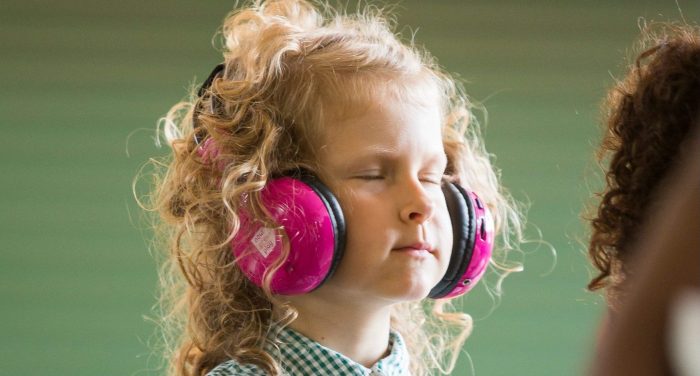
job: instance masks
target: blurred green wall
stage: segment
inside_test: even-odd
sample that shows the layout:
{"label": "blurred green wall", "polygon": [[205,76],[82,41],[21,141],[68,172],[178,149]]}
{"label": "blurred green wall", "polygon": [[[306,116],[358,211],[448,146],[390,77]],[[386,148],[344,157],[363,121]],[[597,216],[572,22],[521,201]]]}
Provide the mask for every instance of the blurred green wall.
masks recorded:
{"label": "blurred green wall", "polygon": [[[232,5],[231,1],[1,1],[0,5],[0,154],[2,163],[0,193],[0,375],[157,375],[158,358],[148,348],[155,327],[145,319],[155,301],[156,266],[148,250],[149,233],[131,194],[132,179],[148,157],[164,153],[153,145],[155,122],[171,105],[183,97],[196,76],[199,83],[220,59],[209,42],[223,17]],[[464,309],[475,317],[475,331],[465,346],[478,375],[581,375],[596,333],[596,321],[603,308],[600,298],[583,290],[589,275],[584,253],[585,229],[579,214],[598,184],[591,155],[598,138],[598,103],[615,77],[638,30],[638,18],[665,20],[682,18],[674,0],[584,1],[429,1],[405,0],[397,8],[399,24],[417,30],[416,41],[427,46],[445,68],[467,80],[466,91],[488,108],[487,144],[503,174],[503,180],[516,198],[530,203],[528,235],[536,239],[538,230],[556,249],[556,262],[546,247],[526,246],[526,271],[506,279],[504,299],[496,309],[482,288],[464,300]],[[689,0],[677,0],[687,21],[699,20],[698,5]],[[468,356],[462,356],[456,375],[469,375]]]}

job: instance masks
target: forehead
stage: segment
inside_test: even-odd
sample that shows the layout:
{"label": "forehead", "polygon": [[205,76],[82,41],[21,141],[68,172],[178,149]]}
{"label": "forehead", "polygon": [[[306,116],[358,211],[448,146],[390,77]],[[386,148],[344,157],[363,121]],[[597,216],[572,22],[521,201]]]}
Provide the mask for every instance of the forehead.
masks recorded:
{"label": "forehead", "polygon": [[352,107],[346,107],[341,111],[330,114],[326,119],[320,145],[321,163],[325,160],[340,162],[369,155],[398,156],[405,154],[416,154],[427,157],[439,157],[445,154],[442,139],[442,114],[441,107],[436,99],[423,102],[403,102],[398,98],[377,95],[371,102],[358,102]]}
{"label": "forehead", "polygon": [[423,74],[390,76],[386,75],[361,73],[353,76],[341,76],[323,84],[318,89],[324,114],[325,120],[334,120],[343,119],[360,115],[369,108],[382,106],[387,102],[395,102],[413,106],[436,107],[443,113],[445,105],[440,85],[436,79],[428,73]]}

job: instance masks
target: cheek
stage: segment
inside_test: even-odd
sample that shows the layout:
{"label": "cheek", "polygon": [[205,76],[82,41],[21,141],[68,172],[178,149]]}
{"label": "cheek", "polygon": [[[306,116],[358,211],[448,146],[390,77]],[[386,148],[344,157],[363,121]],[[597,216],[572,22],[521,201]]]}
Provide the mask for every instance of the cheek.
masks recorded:
{"label": "cheek", "polygon": [[357,189],[355,190],[345,187],[337,190],[336,198],[337,198],[343,211],[343,213],[347,219],[362,223],[369,221],[379,221],[382,216],[390,212],[390,207],[385,195],[376,193],[367,189]]}
{"label": "cheek", "polygon": [[452,225],[450,217],[446,207],[443,205],[437,210],[433,223],[435,227],[433,230],[435,231],[438,238],[436,239],[439,243],[442,252],[449,256],[451,253],[453,242],[453,238]]}
{"label": "cheek", "polygon": [[346,247],[365,249],[372,249],[368,246],[377,241],[380,236],[377,230],[388,227],[386,216],[389,211],[382,201],[356,194],[352,195],[344,194],[338,197],[342,208],[345,221],[346,233]]}

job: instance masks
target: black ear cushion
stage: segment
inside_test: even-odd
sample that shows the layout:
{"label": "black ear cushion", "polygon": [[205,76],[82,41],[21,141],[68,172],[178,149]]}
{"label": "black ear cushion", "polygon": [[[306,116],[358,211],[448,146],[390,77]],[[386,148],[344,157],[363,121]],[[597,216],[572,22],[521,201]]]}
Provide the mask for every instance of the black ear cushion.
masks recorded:
{"label": "black ear cushion", "polygon": [[476,238],[476,221],[475,210],[470,199],[465,189],[457,184],[449,182],[444,184],[442,188],[451,220],[453,233],[453,246],[449,264],[446,273],[438,283],[430,292],[428,297],[435,299],[448,295],[460,282],[460,278],[466,271],[471,261],[474,246]]}
{"label": "black ear cushion", "polygon": [[294,178],[298,179],[310,187],[321,199],[324,202],[332,223],[334,232],[334,251],[331,266],[328,272],[319,286],[320,286],[329,278],[333,275],[343,256],[346,242],[346,226],[343,213],[340,205],[337,199],[326,185],[322,183],[319,179],[312,174],[307,172],[295,174]]}

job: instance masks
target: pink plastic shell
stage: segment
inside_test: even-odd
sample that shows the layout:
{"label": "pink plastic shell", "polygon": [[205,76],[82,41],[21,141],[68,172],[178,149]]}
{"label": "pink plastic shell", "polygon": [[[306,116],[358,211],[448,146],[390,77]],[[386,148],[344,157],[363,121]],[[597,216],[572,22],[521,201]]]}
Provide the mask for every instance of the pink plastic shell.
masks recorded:
{"label": "pink plastic shell", "polygon": [[448,298],[458,296],[466,293],[472,289],[478,282],[484,274],[490,261],[494,244],[494,220],[488,207],[481,202],[476,194],[470,191],[469,195],[475,214],[476,232],[474,245],[471,259],[465,273],[460,277],[459,284],[443,298]]}
{"label": "pink plastic shell", "polygon": [[267,272],[283,253],[283,248],[287,243],[292,251],[287,260],[274,272],[271,282],[271,289],[274,294],[289,295],[303,294],[314,289],[324,281],[331,268],[335,250],[335,240],[334,225],[325,203],[313,189],[299,180],[289,177],[283,177],[269,181],[261,193],[262,201],[272,218],[280,227],[273,229],[263,227],[261,222],[255,221],[245,209],[240,211],[241,229],[231,242],[231,247],[241,269],[254,284],[261,286]]}

